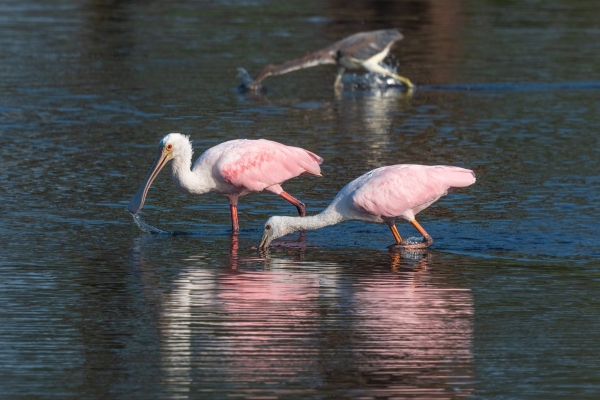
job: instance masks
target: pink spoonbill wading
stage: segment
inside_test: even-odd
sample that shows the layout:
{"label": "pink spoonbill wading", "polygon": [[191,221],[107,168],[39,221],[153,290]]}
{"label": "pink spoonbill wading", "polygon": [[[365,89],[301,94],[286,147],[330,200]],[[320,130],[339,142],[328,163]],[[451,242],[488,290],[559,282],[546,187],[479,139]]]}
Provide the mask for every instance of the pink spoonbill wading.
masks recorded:
{"label": "pink spoonbill wading", "polygon": [[[415,215],[429,206],[453,188],[467,187],[476,181],[474,171],[454,166],[433,166],[402,164],[378,168],[367,173],[352,181],[341,190],[327,208],[319,214],[302,218],[278,216],[271,217],[266,221],[259,248],[266,249],[273,240],[296,231],[313,230],[336,224],[348,220],[387,224],[395,238],[396,244],[408,249],[423,248],[429,247],[433,243],[433,239],[417,221]],[[410,243],[403,241],[395,225],[397,218],[407,219],[423,235],[423,241],[419,243]]]}
{"label": "pink spoonbill wading", "polygon": [[238,197],[254,192],[267,191],[278,195],[295,206],[300,216],[305,216],[305,205],[282,189],[281,184],[285,181],[303,174],[320,176],[320,165],[323,159],[314,153],[298,147],[289,146],[276,142],[263,139],[255,140],[241,139],[224,142],[205,151],[192,166],[193,149],[189,137],[178,133],[170,133],[160,141],[158,152],[150,171],[139,189],[130,202],[128,207],[129,213],[136,214],[143,206],[150,186],[162,168],[172,159],[172,180],[182,192],[194,195],[198,195],[213,191],[226,196],[230,206],[232,230],[236,234],[239,230],[237,210]]}

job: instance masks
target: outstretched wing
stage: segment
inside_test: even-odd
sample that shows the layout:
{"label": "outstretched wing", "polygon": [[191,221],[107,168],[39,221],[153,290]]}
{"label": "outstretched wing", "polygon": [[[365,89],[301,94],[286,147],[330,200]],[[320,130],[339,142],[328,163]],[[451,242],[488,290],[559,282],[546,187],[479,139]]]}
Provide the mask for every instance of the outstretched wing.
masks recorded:
{"label": "outstretched wing", "polygon": [[253,140],[241,141],[239,146],[232,149],[219,160],[216,167],[223,180],[235,186],[252,191],[261,191],[271,186],[280,184],[292,178],[305,173],[316,175],[320,175],[320,163],[324,160],[316,154],[298,147],[288,146],[268,140]]}
{"label": "outstretched wing", "polygon": [[384,217],[397,217],[407,213],[417,213],[447,193],[450,188],[467,186],[475,182],[475,174],[470,170],[449,166],[428,166],[407,164],[379,168],[365,175],[364,181],[352,194],[353,205],[359,211]]}

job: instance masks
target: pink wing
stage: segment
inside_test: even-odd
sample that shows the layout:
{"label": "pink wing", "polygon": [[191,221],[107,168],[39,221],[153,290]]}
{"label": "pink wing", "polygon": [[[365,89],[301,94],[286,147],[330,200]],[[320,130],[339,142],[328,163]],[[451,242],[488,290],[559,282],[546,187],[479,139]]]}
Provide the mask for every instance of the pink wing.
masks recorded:
{"label": "pink wing", "polygon": [[395,165],[377,169],[363,176],[364,182],[351,194],[354,207],[364,213],[386,217],[398,217],[410,210],[416,213],[425,208],[440,197],[446,194],[449,188],[468,186],[475,182],[475,175],[472,170],[449,166]]}
{"label": "pink wing", "polygon": [[320,169],[319,164],[324,160],[317,155],[301,148],[290,146],[267,140],[261,139],[243,141],[219,162],[218,168],[224,180],[237,187],[243,187],[252,191],[261,191],[270,186],[281,184],[287,180],[304,173],[315,175],[320,175]]}

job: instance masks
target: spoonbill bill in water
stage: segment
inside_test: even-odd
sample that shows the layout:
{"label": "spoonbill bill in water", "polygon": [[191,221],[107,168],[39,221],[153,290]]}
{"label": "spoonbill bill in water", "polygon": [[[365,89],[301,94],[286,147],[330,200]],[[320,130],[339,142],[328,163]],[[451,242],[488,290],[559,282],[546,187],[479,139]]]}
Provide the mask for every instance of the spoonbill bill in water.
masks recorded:
{"label": "spoonbill bill in water", "polygon": [[205,151],[192,166],[193,149],[189,137],[178,133],[170,133],[160,141],[158,152],[149,173],[137,192],[130,201],[128,208],[130,213],[135,214],[143,207],[150,186],[162,168],[172,159],[172,180],[183,193],[198,195],[213,191],[226,196],[230,206],[232,229],[235,234],[239,231],[239,227],[237,211],[238,197],[254,192],[267,191],[278,195],[295,206],[300,216],[304,216],[306,208],[304,204],[282,189],[281,183],[302,174],[321,176],[320,171],[321,157],[307,150],[264,139],[255,140],[241,139],[224,142]]}
{"label": "spoonbill bill in water", "polygon": [[415,87],[409,79],[398,75],[387,69],[380,64],[387,56],[392,45],[397,41],[403,39],[403,35],[396,29],[390,29],[356,33],[325,48],[309,53],[302,57],[288,61],[278,65],[268,64],[258,74],[253,81],[243,86],[249,89],[257,89],[261,81],[269,76],[280,75],[297,70],[320,65],[333,64],[338,65],[338,72],[333,86],[337,88],[341,85],[341,78],[346,69],[355,70],[363,68],[369,71],[393,78],[401,82],[409,88]]}
{"label": "spoonbill bill in water", "polygon": [[[363,175],[346,185],[337,195],[327,208],[319,214],[302,218],[278,216],[271,217],[266,221],[259,248],[266,249],[273,240],[296,231],[313,230],[332,225],[348,220],[387,224],[395,238],[396,244],[408,249],[429,247],[433,243],[433,239],[415,219],[415,215],[429,206],[452,189],[469,186],[475,182],[475,174],[472,170],[451,166],[433,166],[402,164],[378,168]],[[423,236],[423,242],[412,244],[402,240],[395,224],[397,218],[407,219]]]}

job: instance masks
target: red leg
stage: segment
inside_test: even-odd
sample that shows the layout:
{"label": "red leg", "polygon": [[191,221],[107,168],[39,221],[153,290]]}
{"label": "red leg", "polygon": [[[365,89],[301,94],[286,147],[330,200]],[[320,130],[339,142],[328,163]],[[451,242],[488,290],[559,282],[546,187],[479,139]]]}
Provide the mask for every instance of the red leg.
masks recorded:
{"label": "red leg", "polygon": [[431,237],[425,230],[416,220],[417,219],[414,219],[410,221],[413,225],[419,232],[423,237],[425,242],[426,241],[431,241],[430,245],[432,242],[433,244],[433,240]]}
{"label": "red leg", "polygon": [[396,227],[394,222],[386,221],[385,221],[388,226],[393,234],[396,241],[396,244],[400,244],[402,241],[402,239]]}
{"label": "red leg", "polygon": [[306,216],[306,208],[305,204],[301,202],[292,196],[288,193],[284,191],[283,191],[278,195],[292,204],[297,208],[299,215],[303,217]]}
{"label": "red leg", "polygon": [[239,231],[239,227],[237,211],[237,205],[230,205],[231,218],[232,228],[232,232],[234,233],[238,233]]}
{"label": "red leg", "polygon": [[231,219],[232,227],[232,233],[237,234],[239,231],[238,215],[237,210],[237,197],[233,198],[232,197],[228,197],[230,208]]}

